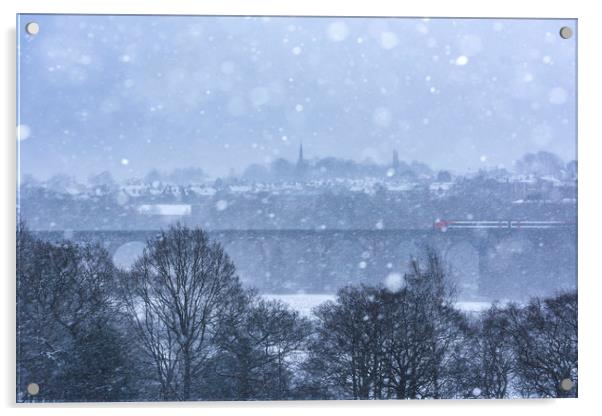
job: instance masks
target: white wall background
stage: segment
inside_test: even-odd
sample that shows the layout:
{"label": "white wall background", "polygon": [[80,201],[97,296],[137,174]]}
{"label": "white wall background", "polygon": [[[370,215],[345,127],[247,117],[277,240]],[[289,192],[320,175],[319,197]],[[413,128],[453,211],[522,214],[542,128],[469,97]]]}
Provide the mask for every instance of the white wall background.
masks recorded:
{"label": "white wall background", "polygon": [[[594,1],[522,0],[426,0],[408,1],[366,0],[362,1],[340,0],[100,0],[93,1],[53,0],[1,0],[0,5],[0,73],[0,118],[2,126],[1,169],[1,217],[0,260],[2,283],[0,309],[2,314],[0,346],[1,350],[0,405],[9,409],[7,414],[40,412],[46,415],[78,415],[85,411],[87,415],[123,414],[165,415],[168,411],[183,414],[203,414],[294,415],[300,414],[326,415],[342,412],[347,415],[419,413],[423,415],[435,414],[456,415],[509,415],[530,414],[563,415],[599,413],[602,384],[600,307],[602,294],[600,258],[602,173],[601,83],[602,65],[602,15]],[[471,17],[548,17],[579,18],[579,26],[579,229],[580,361],[579,376],[580,398],[575,400],[552,400],[400,402],[326,402],[138,404],[111,404],[73,405],[17,406],[14,401],[15,395],[15,184],[16,180],[15,139],[15,18],[16,12],[43,13],[224,14],[350,15]]]}

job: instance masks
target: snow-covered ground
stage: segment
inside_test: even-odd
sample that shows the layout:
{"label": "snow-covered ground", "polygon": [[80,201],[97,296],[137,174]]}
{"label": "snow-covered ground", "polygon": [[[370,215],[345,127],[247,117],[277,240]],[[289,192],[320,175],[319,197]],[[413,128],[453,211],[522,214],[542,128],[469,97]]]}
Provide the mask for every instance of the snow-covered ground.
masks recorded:
{"label": "snow-covered ground", "polygon": [[291,307],[293,309],[298,311],[302,316],[309,317],[312,315],[312,309],[317,306],[327,301],[336,299],[336,295],[332,294],[262,294],[263,297],[270,300],[279,300]]}
{"label": "snow-covered ground", "polygon": [[[293,309],[298,311],[302,316],[311,317],[313,308],[327,301],[336,299],[336,295],[332,294],[262,294],[263,297],[270,300],[279,300],[291,307]],[[465,312],[480,312],[492,306],[489,302],[466,301],[464,302],[457,302],[456,305],[459,309]]]}
{"label": "snow-covered ground", "polygon": [[491,306],[491,302],[477,301],[463,301],[459,302],[456,302],[456,307],[461,310],[465,312],[480,312],[487,309]]}

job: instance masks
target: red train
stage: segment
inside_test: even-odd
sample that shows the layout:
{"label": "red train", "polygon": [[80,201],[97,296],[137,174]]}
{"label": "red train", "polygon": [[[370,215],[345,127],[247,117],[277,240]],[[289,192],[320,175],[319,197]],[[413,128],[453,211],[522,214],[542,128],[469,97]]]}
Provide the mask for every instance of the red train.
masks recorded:
{"label": "red train", "polygon": [[540,229],[561,228],[574,226],[574,223],[563,221],[530,221],[502,220],[490,221],[454,220],[436,219],[433,224],[433,228],[437,231],[445,232],[450,229]]}

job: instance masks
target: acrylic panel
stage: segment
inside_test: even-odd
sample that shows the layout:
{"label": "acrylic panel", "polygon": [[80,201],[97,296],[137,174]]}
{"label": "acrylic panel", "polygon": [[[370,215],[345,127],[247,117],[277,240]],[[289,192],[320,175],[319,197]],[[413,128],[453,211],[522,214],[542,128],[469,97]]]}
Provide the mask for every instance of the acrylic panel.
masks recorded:
{"label": "acrylic panel", "polygon": [[17,363],[16,398],[17,402],[546,398],[577,396],[577,21],[573,19],[461,19],[457,18],[42,15],[17,15]]}

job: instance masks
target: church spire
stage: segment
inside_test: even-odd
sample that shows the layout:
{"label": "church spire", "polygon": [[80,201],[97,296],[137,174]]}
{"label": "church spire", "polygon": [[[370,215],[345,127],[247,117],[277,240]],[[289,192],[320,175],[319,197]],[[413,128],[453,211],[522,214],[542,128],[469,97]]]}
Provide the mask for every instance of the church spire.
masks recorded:
{"label": "church spire", "polygon": [[300,143],[298,159],[297,164],[298,167],[301,167],[305,162],[304,163],[303,147],[302,143]]}
{"label": "church spire", "polygon": [[307,166],[307,164],[304,158],[303,149],[303,147],[302,142],[299,147],[299,151],[298,158],[296,166],[296,175],[300,178],[304,176],[306,172]]}
{"label": "church spire", "polygon": [[393,150],[392,166],[394,169],[398,169],[400,165],[399,156],[397,150]]}

